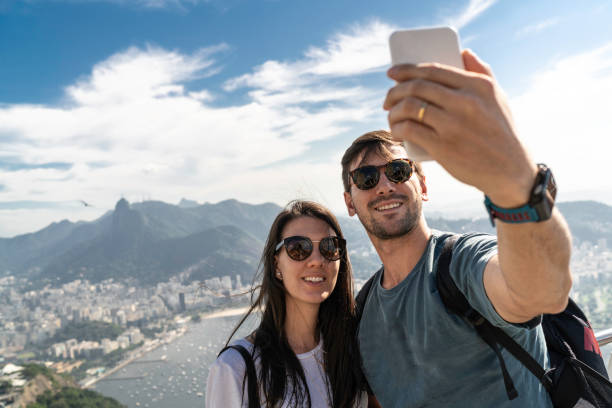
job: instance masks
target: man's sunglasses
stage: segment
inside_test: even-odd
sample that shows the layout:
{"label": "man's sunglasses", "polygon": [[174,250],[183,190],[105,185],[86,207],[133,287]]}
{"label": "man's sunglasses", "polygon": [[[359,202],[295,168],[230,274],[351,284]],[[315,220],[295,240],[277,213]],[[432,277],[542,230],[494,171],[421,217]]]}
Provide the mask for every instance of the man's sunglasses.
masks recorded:
{"label": "man's sunglasses", "polygon": [[346,242],[344,239],[334,236],[326,237],[319,241],[312,241],[310,238],[301,236],[292,236],[284,239],[276,246],[275,251],[276,252],[283,246],[284,246],[289,257],[296,261],[302,261],[308,258],[313,253],[313,242],[318,242],[321,255],[328,261],[335,261],[340,259],[346,248]]}
{"label": "man's sunglasses", "polygon": [[360,167],[350,172],[350,177],[358,188],[362,190],[367,190],[375,187],[378,183],[380,179],[380,169],[384,167],[384,172],[388,180],[394,183],[401,183],[407,181],[411,176],[413,172],[413,162],[408,159],[395,159],[383,165],[377,166],[369,165]]}

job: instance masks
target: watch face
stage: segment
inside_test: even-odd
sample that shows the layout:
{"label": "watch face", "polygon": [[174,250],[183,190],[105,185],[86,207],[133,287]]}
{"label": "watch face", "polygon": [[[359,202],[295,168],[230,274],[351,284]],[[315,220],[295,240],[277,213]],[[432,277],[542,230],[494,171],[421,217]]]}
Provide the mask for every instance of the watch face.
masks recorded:
{"label": "watch face", "polygon": [[544,187],[542,184],[540,184],[535,187],[534,192],[535,195],[539,195],[543,193]]}
{"label": "watch face", "polygon": [[549,168],[548,172],[549,170],[550,174],[550,180],[549,180],[547,188],[549,193],[551,194],[553,200],[555,200],[556,199],[557,189],[556,181],[552,173]]}
{"label": "watch face", "polygon": [[[529,204],[536,212],[538,216],[538,221],[543,221],[548,219],[551,217],[556,195],[556,186],[554,178],[550,169],[546,166],[542,164],[538,164],[538,172],[529,202]],[[545,193],[548,191],[550,195]]]}

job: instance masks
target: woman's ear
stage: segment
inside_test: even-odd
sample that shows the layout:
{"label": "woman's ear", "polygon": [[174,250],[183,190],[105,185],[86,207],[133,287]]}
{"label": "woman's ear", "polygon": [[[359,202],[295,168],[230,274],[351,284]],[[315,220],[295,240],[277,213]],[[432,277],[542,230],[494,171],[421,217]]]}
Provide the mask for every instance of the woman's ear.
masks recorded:
{"label": "woman's ear", "polygon": [[274,263],[275,273],[276,278],[282,281],[282,273],[278,267],[278,255],[275,255],[274,259]]}

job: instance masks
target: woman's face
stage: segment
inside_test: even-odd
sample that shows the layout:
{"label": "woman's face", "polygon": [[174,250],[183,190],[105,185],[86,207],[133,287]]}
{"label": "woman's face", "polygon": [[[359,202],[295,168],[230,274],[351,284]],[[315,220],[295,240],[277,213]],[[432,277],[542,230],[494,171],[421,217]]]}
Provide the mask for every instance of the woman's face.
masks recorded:
{"label": "woman's face", "polygon": [[301,236],[310,238],[313,242],[313,251],[307,258],[301,261],[294,260],[289,257],[284,246],[280,248],[275,257],[276,261],[275,279],[280,279],[285,287],[287,304],[293,302],[300,304],[320,305],[323,301],[329,297],[336,284],[340,264],[340,260],[334,261],[329,261],[322,256],[319,250],[319,241],[324,238],[336,235],[333,229],[323,220],[307,216],[301,216],[288,222],[281,234],[281,240],[293,236]]}

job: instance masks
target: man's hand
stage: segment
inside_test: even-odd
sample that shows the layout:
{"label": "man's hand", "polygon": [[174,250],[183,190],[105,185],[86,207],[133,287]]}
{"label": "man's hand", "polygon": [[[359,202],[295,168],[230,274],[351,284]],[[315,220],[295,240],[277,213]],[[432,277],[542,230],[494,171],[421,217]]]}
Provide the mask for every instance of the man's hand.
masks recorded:
{"label": "man's hand", "polygon": [[[515,134],[511,115],[504,94],[494,79],[489,67],[478,59],[470,50],[464,50],[462,54],[466,71],[437,64],[399,65],[389,69],[388,76],[398,82],[388,93],[383,107],[389,111],[388,118],[392,135],[397,139],[410,141],[422,147],[452,175],[459,180],[475,187],[487,194],[496,205],[508,208],[519,206],[526,203],[537,172],[535,164]],[[422,121],[418,121],[418,113],[424,102],[428,103]]]}
{"label": "man's hand", "polygon": [[[463,54],[465,70],[434,64],[397,66],[390,69],[388,75],[399,83],[388,92],[384,106],[389,112],[389,121],[393,137],[419,144],[452,175],[461,181],[474,186],[487,194],[496,205],[507,208],[521,206],[527,202],[538,169],[515,134],[505,96],[495,81],[489,68],[467,49]],[[557,313],[565,307],[571,284],[569,261],[571,244],[569,231],[560,213],[555,208],[552,218],[544,222],[523,224],[497,223],[498,253],[489,263],[484,273],[484,284],[487,295],[498,312],[506,321],[523,322],[541,313]],[[426,101],[425,115],[419,120],[419,111]]]}

